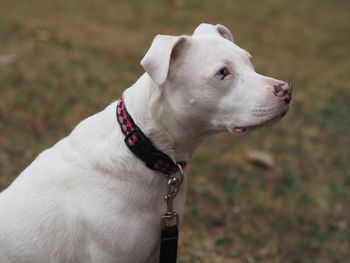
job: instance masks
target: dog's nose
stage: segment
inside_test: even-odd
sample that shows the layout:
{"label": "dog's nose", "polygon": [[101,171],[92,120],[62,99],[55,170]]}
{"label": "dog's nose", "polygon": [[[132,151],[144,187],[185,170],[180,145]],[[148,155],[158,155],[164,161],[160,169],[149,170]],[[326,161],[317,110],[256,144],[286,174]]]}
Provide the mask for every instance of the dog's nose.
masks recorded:
{"label": "dog's nose", "polygon": [[284,82],[281,82],[283,83],[279,83],[274,85],[273,84],[274,94],[279,97],[283,97],[290,96],[292,91],[292,85]]}

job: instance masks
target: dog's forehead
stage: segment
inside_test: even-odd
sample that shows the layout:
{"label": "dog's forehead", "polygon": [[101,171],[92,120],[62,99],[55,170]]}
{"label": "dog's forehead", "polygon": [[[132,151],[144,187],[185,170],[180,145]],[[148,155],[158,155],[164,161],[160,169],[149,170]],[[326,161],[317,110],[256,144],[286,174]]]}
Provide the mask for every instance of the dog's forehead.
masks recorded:
{"label": "dog's forehead", "polygon": [[218,34],[217,35],[209,34],[210,35],[204,34],[200,35],[192,35],[191,38],[193,43],[194,43],[193,47],[193,51],[196,51],[201,54],[206,54],[206,56],[214,56],[218,58],[235,59],[243,60],[248,62],[252,57],[249,52],[243,49],[234,43],[224,38]]}

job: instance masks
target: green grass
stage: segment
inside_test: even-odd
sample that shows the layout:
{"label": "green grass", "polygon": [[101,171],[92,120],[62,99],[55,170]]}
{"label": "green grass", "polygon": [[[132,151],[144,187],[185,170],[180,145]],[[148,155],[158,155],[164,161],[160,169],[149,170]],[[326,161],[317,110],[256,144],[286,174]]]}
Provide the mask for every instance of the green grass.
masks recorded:
{"label": "green grass", "polygon": [[[292,108],[284,120],[275,126],[241,137],[223,134],[206,141],[198,150],[194,160],[188,168],[189,180],[189,193],[181,235],[180,263],[200,262],[343,263],[350,262],[350,135],[350,102],[349,48],[350,44],[349,1],[341,0],[280,1],[266,0],[262,1],[224,0],[213,1],[181,0],[114,1],[110,0],[76,1],[61,0],[56,2],[40,0],[17,1],[3,0],[0,12],[0,55],[14,55],[14,63],[0,66],[0,189],[5,188],[40,152],[68,134],[79,121],[99,110],[120,96],[121,92],[135,81],[142,72],[139,62],[156,34],[190,34],[200,22],[222,23],[231,29],[238,44],[252,53],[257,72],[292,82],[295,86]],[[247,162],[247,152],[254,150],[266,152],[273,156],[275,163],[270,171]]]}

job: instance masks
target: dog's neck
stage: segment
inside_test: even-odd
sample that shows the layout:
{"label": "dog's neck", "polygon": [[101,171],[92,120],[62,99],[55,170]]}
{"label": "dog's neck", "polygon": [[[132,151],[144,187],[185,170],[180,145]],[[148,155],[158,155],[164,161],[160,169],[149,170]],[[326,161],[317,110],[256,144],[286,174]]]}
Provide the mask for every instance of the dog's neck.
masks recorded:
{"label": "dog's neck", "polygon": [[177,118],[177,117],[160,88],[152,80],[145,72],[138,80],[138,81],[124,92],[125,103],[129,113],[140,128],[144,133],[153,143],[157,148],[170,156],[175,161],[182,161],[189,162],[193,152],[198,145],[210,134],[204,133],[202,127],[196,127],[195,123],[182,119]]}

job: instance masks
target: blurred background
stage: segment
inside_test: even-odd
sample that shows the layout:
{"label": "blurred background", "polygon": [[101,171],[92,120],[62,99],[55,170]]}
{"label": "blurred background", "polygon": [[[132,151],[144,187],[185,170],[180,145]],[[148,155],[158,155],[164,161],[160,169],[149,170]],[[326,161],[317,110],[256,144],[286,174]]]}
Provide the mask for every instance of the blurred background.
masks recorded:
{"label": "blurred background", "polygon": [[205,262],[280,262],[307,263],[350,262],[350,123],[350,75],[349,71],[350,23],[350,2],[346,0],[267,0],[259,1],[237,0],[167,0],[62,0],[58,1],[34,0],[19,1],[0,0],[0,189],[4,189],[40,152],[68,134],[80,120],[100,110],[113,101],[144,72],[139,63],[156,34],[189,34],[202,22],[223,24],[231,30],[237,44],[251,52],[257,72],[294,83],[294,94],[291,110],[279,124],[245,136],[222,134],[206,141],[198,150],[192,163],[188,168],[189,190],[186,212],[181,230],[180,263]]}

